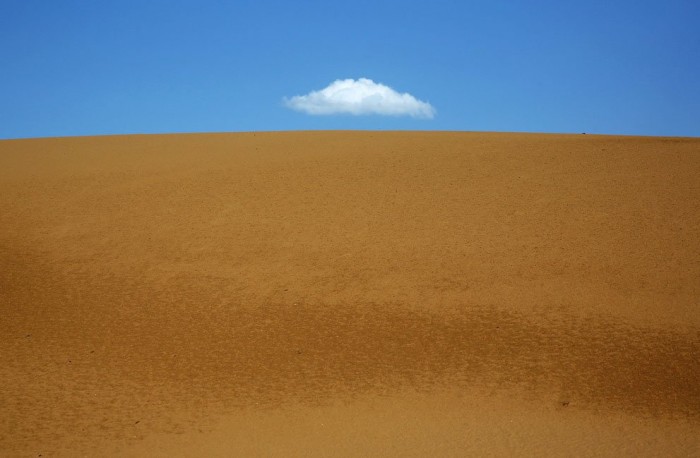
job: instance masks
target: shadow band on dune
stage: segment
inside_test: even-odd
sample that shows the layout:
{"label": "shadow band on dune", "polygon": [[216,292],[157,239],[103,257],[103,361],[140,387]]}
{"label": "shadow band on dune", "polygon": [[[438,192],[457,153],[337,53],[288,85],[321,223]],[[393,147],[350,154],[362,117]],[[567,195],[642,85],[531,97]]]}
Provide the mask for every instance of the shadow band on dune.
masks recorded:
{"label": "shadow band on dune", "polygon": [[664,415],[700,418],[700,362],[700,341],[691,335],[602,321],[560,317],[535,320],[509,313],[483,308],[437,315],[403,308],[395,304],[357,306],[289,305],[270,305],[260,308],[238,308],[216,317],[216,323],[208,323],[205,317],[194,317],[188,330],[170,328],[173,358],[161,358],[162,347],[154,353],[145,351],[136,357],[140,364],[161,366],[162,375],[195,383],[203,392],[213,392],[236,403],[256,402],[275,404],[294,399],[313,403],[343,395],[379,392],[389,394],[400,388],[428,391],[448,387],[480,386],[490,389],[524,388],[536,397],[555,394],[561,403],[606,410],[619,410],[642,415]]}
{"label": "shadow band on dune", "polygon": [[[211,303],[205,291],[190,290],[177,302],[178,291],[149,290],[149,285],[94,278],[68,282],[62,273],[25,271],[14,295],[8,287],[5,307],[7,334],[17,334],[6,341],[7,355],[15,355],[4,370],[31,402],[14,406],[29,415],[56,392],[72,400],[65,408],[75,413],[95,408],[83,396],[93,388],[106,393],[113,412],[139,410],[150,404],[167,408],[168,403],[216,405],[221,412],[249,405],[279,406],[287,402],[318,403],[368,394],[391,395],[405,389],[425,392],[453,389],[519,390],[539,399],[587,409],[624,412],[644,416],[677,417],[700,420],[700,341],[697,331],[678,331],[633,325],[599,317],[587,319],[564,314],[524,315],[498,308],[469,305],[432,312],[398,303],[360,304],[265,303],[245,304],[233,297],[228,303]],[[21,282],[39,285],[39,275],[50,289],[36,288],[30,297]],[[70,290],[85,291],[83,296],[71,296]],[[51,304],[74,300],[57,309]],[[133,305],[128,310],[118,305],[127,301]],[[70,373],[64,363],[70,359]]]}

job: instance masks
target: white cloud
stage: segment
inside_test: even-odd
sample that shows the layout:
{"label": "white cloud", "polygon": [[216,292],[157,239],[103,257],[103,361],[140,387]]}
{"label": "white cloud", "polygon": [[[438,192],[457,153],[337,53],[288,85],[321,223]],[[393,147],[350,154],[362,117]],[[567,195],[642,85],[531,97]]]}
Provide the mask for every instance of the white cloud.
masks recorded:
{"label": "white cloud", "polygon": [[285,105],[292,109],[314,115],[350,114],[357,115],[375,114],[393,116],[409,116],[417,118],[433,118],[436,111],[429,103],[419,100],[407,93],[400,93],[389,87],[366,78],[337,80],[325,88],[317,91],[313,91],[305,95],[299,95],[284,99]]}

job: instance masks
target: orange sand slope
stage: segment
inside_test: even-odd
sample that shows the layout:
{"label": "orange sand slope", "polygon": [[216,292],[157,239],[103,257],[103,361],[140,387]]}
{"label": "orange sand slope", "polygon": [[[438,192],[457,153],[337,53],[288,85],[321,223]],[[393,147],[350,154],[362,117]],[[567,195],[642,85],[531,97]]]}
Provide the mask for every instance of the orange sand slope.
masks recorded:
{"label": "orange sand slope", "polygon": [[307,455],[620,454],[700,454],[700,139],[562,135],[408,132],[296,132],[106,137],[0,141],[0,449],[2,456],[151,455]]}

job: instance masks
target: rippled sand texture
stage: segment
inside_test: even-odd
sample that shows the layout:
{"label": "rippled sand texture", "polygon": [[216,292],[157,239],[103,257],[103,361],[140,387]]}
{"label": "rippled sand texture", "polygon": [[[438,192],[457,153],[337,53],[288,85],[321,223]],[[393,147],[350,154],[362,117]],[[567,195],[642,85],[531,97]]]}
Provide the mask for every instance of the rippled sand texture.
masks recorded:
{"label": "rippled sand texture", "polygon": [[700,455],[700,140],[576,135],[386,132],[297,132],[39,139],[0,142],[0,454],[4,456],[91,456],[376,455]]}

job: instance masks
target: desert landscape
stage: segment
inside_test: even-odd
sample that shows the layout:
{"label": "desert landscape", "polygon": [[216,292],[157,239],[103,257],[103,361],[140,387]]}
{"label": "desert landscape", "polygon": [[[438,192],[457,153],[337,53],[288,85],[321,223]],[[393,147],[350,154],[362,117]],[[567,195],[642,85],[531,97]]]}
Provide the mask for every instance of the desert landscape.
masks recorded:
{"label": "desert landscape", "polygon": [[146,135],[0,140],[0,455],[10,457],[107,456],[700,456],[700,138],[452,132],[301,131],[293,132]]}

